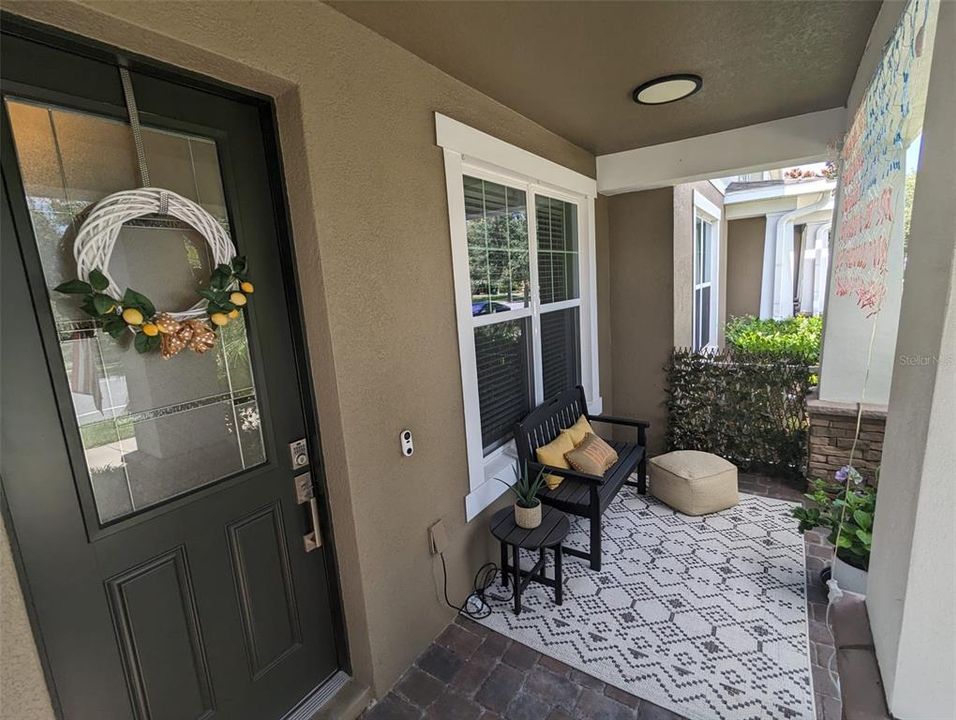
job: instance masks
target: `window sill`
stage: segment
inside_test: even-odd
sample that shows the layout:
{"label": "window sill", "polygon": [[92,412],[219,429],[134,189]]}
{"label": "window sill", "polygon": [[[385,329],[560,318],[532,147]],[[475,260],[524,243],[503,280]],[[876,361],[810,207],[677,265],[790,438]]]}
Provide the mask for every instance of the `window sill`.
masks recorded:
{"label": "window sill", "polygon": [[466,508],[466,521],[471,521],[505,492],[514,481],[513,468],[517,461],[517,453],[514,442],[512,441],[493,452],[485,458],[483,463],[484,481],[472,490],[465,498]]}

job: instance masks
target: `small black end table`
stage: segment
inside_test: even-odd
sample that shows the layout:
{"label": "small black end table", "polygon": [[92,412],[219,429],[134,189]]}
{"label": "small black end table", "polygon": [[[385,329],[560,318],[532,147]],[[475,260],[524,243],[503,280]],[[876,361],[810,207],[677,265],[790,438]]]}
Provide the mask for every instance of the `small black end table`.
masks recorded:
{"label": "small black end table", "polygon": [[[561,605],[563,600],[562,557],[562,543],[571,529],[568,517],[563,513],[549,506],[542,507],[542,521],[540,526],[530,530],[517,526],[514,517],[514,508],[510,506],[495,513],[491,520],[491,532],[500,541],[502,584],[506,588],[511,577],[514,584],[514,605],[516,615],[521,613],[521,594],[531,580],[554,588],[555,603]],[[521,571],[520,566],[520,552],[521,548],[539,551],[539,559],[530,571]],[[545,577],[545,551],[548,547],[554,551],[554,580]],[[508,562],[508,546],[512,548],[512,564]]]}

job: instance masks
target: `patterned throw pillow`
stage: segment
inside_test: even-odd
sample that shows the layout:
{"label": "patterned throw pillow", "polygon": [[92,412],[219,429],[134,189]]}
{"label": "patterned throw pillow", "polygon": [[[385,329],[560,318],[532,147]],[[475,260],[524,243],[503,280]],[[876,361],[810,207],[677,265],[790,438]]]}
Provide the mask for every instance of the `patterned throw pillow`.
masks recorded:
{"label": "patterned throw pillow", "polygon": [[618,456],[614,449],[599,437],[592,433],[587,433],[581,443],[572,451],[565,453],[564,457],[572,468],[581,472],[599,476],[603,476],[606,471],[618,461]]}

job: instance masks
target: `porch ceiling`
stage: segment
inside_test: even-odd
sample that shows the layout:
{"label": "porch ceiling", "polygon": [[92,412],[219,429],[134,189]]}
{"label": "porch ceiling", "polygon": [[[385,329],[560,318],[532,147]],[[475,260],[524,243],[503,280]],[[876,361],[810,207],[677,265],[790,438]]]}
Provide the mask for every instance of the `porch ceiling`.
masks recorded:
{"label": "porch ceiling", "polygon": [[[331,6],[459,79],[597,155],[701,135],[843,105],[880,4],[878,0],[830,2],[777,1],[591,2],[525,2],[329,0]],[[685,101],[656,107],[639,106],[631,101],[631,90],[645,80],[676,72],[694,72],[704,77],[703,91]]]}

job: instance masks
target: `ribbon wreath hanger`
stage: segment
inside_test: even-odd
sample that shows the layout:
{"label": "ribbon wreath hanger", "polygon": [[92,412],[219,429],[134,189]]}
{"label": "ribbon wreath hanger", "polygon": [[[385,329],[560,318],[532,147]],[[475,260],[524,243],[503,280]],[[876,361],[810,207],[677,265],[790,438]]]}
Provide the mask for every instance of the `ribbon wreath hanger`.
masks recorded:
{"label": "ribbon wreath hanger", "polygon": [[[151,187],[140,122],[129,72],[126,68],[119,68],[135,148],[142,187],[113,193],[95,204],[77,232],[73,249],[78,278],[55,287],[58,292],[84,296],[80,307],[99,322],[102,329],[117,339],[131,331],[135,349],[141,353],[159,350],[164,358],[172,357],[186,348],[201,354],[215,346],[218,328],[238,318],[254,288],[248,277],[245,257],[236,256],[234,244],[221,224],[197,203],[168,189]],[[196,302],[188,308],[176,311],[159,311],[146,296],[130,288],[121,290],[109,273],[110,258],[121,230],[127,222],[147,216],[172,217],[192,227],[208,244],[212,253],[213,270],[206,286],[199,290]]]}

